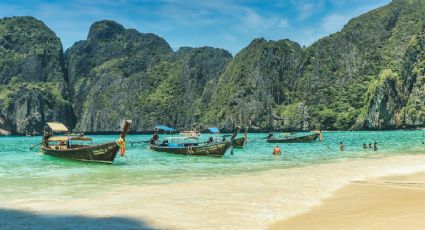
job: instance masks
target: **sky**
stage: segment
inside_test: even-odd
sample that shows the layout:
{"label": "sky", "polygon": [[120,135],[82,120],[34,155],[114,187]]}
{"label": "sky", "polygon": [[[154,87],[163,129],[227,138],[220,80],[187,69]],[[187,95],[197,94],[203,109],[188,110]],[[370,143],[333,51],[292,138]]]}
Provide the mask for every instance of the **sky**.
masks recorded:
{"label": "sky", "polygon": [[11,16],[33,16],[41,20],[56,33],[63,43],[64,49],[68,48],[78,41],[86,39],[91,23],[106,19],[113,20],[128,28],[134,28],[143,33],[154,33],[164,38],[174,50],[184,46],[198,47],[207,46],[223,48],[235,54],[248,45],[253,39],[261,37],[270,40],[290,39],[307,47],[320,38],[340,30],[352,18],[379,7],[388,4],[391,0],[270,0],[266,1],[252,0],[111,0],[70,0],[66,1],[50,0],[0,0],[0,18]]}

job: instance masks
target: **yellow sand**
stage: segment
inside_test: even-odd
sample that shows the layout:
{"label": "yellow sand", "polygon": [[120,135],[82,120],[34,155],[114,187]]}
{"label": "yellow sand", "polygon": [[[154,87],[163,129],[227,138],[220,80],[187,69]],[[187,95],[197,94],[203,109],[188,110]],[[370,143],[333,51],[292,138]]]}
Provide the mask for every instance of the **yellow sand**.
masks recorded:
{"label": "yellow sand", "polygon": [[[331,163],[308,166],[300,168],[279,169],[250,174],[226,175],[216,178],[205,178],[167,184],[147,185],[132,185],[112,186],[108,191],[88,191],[86,196],[60,196],[49,194],[32,194],[27,197],[13,200],[3,199],[0,203],[0,209],[3,209],[7,217],[6,228],[2,228],[0,211],[0,229],[26,229],[22,227],[31,225],[31,229],[45,229],[46,225],[72,229],[79,225],[79,229],[111,228],[111,221],[117,229],[123,228],[138,229],[142,226],[164,229],[244,229],[265,229],[277,221],[307,212],[313,207],[320,205],[322,200],[329,198],[337,190],[352,181],[363,181],[390,174],[409,174],[413,172],[425,172],[425,155],[407,155],[377,159],[366,159],[344,160]],[[370,202],[370,207],[353,206],[349,212],[336,210],[338,218],[331,212],[327,222],[331,224],[339,219],[339,225],[323,229],[336,229],[340,227],[349,227],[350,220],[369,220],[369,211],[377,210],[384,220],[391,218],[384,207],[392,201],[398,201],[406,207],[394,207],[388,210],[404,210],[408,208],[407,215],[415,215],[419,212],[406,202],[408,201],[418,205],[417,209],[425,207],[423,188],[409,188],[393,186],[373,186],[358,183],[350,186],[345,198],[337,194],[337,199],[356,205],[367,198],[369,192],[363,189],[377,189],[375,193],[370,192],[370,196],[385,199],[380,203]],[[387,191],[407,191],[409,199],[405,199],[403,194],[392,197]],[[69,191],[79,189],[78,185],[67,184],[65,188]],[[326,224],[325,217],[318,217],[313,227],[320,227],[322,218]],[[305,223],[315,218],[306,218]],[[313,225],[306,225],[307,229],[311,229]],[[406,181],[416,181],[407,177]],[[350,208],[345,204],[340,206]],[[22,214],[13,212],[25,212]],[[111,220],[104,218],[116,218]],[[288,229],[298,225],[292,225]]]}
{"label": "yellow sand", "polygon": [[349,230],[353,229],[370,230],[374,229],[391,230],[410,229],[408,230],[421,229],[425,229],[425,173],[421,173],[405,176],[394,176],[365,181],[354,182],[337,191],[332,197],[324,201],[324,204],[319,206],[304,214],[273,224],[269,229],[340,229]]}

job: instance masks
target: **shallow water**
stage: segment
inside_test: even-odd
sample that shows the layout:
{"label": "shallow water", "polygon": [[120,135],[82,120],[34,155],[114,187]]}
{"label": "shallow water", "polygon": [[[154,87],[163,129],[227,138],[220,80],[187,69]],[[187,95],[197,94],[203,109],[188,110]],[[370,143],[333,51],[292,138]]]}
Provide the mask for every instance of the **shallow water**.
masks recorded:
{"label": "shallow water", "polygon": [[[267,134],[248,134],[249,141],[245,149],[234,149],[234,154],[230,155],[228,151],[224,157],[209,157],[185,156],[154,152],[148,149],[146,144],[129,145],[131,141],[149,140],[150,135],[128,135],[127,140],[127,149],[125,157],[118,156],[112,165],[108,165],[65,160],[39,154],[38,149],[30,150],[30,144],[38,145],[41,137],[0,137],[0,180],[2,184],[0,197],[16,198],[37,195],[37,196],[52,195],[68,197],[78,197],[94,191],[104,191],[103,188],[116,186],[172,183],[185,181],[259,172],[272,169],[281,169],[307,166],[317,164],[355,158],[379,158],[392,155],[415,154],[423,154],[425,149],[423,131],[387,131],[383,132],[327,132],[323,134],[323,142],[293,144],[280,144],[284,155],[276,157],[271,154],[274,144],[265,143],[264,138]],[[94,142],[99,143],[116,140],[116,136],[110,135],[93,135]],[[378,151],[362,148],[363,143],[372,143],[378,141]],[[347,148],[342,154],[339,150],[339,142],[343,142]],[[205,134],[202,138],[208,138]]]}
{"label": "shallow water", "polygon": [[[247,146],[243,149],[235,149],[232,156],[228,151],[224,157],[204,157],[175,155],[155,152],[148,149],[146,144],[129,145],[131,141],[149,140],[150,135],[128,135],[127,140],[128,147],[125,157],[118,156],[112,165],[65,160],[39,154],[37,149],[30,150],[29,147],[40,142],[41,137],[0,137],[0,208],[14,209],[53,214],[78,214],[86,216],[125,216],[160,227],[183,229],[255,229],[264,228],[273,221],[306,211],[313,205],[319,204],[320,200],[350,181],[395,173],[410,173],[424,170],[425,140],[423,131],[387,131],[383,132],[328,132],[323,134],[324,138],[323,142],[293,144],[281,144],[283,156],[273,156],[271,152],[275,145],[266,143],[264,138],[267,134],[250,134]],[[94,135],[94,142],[99,143],[116,140],[117,136],[111,135]],[[378,151],[363,149],[362,144],[378,141]],[[32,220],[23,221],[17,217],[16,222],[17,226],[29,224]],[[347,151],[339,152],[339,142],[344,142]]]}

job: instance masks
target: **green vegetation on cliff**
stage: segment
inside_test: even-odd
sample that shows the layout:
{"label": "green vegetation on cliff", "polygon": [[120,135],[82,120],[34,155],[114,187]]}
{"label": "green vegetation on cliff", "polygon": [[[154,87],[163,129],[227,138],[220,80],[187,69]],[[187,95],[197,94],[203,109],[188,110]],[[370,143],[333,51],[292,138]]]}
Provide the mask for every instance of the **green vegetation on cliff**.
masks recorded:
{"label": "green vegetation on cliff", "polygon": [[63,54],[61,43],[58,37],[46,26],[42,22],[31,17],[12,17],[8,18],[0,19],[0,128],[11,131],[13,133],[26,133],[41,132],[46,121],[54,120],[64,122],[70,126],[74,124],[74,119],[71,104],[68,100],[68,91],[64,73]]}
{"label": "green vegetation on cliff", "polygon": [[288,40],[283,40],[274,42],[261,39],[255,39],[251,44],[236,55],[226,68],[224,72],[221,76],[208,109],[204,117],[203,122],[209,124],[215,124],[224,127],[230,128],[233,123],[237,123],[251,126],[257,129],[271,129],[273,126],[273,121],[272,112],[276,105],[281,105],[290,104],[294,98],[294,91],[296,79],[299,77],[303,56],[302,48],[297,44]]}
{"label": "green vegetation on cliff", "polygon": [[235,124],[246,125],[258,131],[277,129],[282,130],[308,130],[321,128],[337,130],[358,129],[389,129],[421,127],[425,125],[425,0],[394,0],[389,4],[353,19],[339,32],[323,38],[305,48],[290,40],[269,41],[257,38],[233,58],[227,51],[209,47],[194,48],[184,47],[174,52],[165,40],[156,35],[125,28],[116,22],[107,20],[94,23],[91,27],[86,40],[77,42],[63,54],[60,42],[56,35],[41,22],[31,17],[0,18],[0,128],[17,133],[41,131],[43,123],[49,120],[64,121],[70,126],[82,131],[98,132],[118,130],[118,124],[124,119],[134,119],[134,131],[150,131],[155,124],[162,123],[185,129],[213,126],[229,129]]}
{"label": "green vegetation on cliff", "polygon": [[[216,123],[227,120],[231,122],[219,123],[224,126],[232,122],[247,124],[259,129],[267,129],[308,130],[321,128],[338,130],[357,129],[388,129],[408,127],[423,126],[423,98],[420,68],[422,62],[423,46],[411,44],[414,37],[423,37],[423,27],[425,23],[425,2],[418,0],[402,1],[398,0],[353,19],[339,32],[319,40],[304,50],[283,43],[260,40],[255,40],[231,61],[219,81],[223,84],[213,97],[213,107],[205,116],[205,122]],[[272,88],[264,76],[270,77]],[[270,53],[270,46],[276,47]],[[288,58],[297,61],[287,62]],[[269,45],[258,45],[264,43]],[[275,71],[280,69],[285,71]]]}
{"label": "green vegetation on cliff", "polygon": [[199,48],[182,48],[174,53],[164,39],[152,34],[144,34],[132,29],[126,29],[112,21],[101,21],[92,25],[87,40],[78,42],[66,52],[66,59],[69,81],[77,122],[76,128],[79,130],[92,132],[117,130],[119,122],[125,117],[134,121],[133,130],[151,130],[156,123],[166,123],[174,126],[191,128],[192,124],[197,123],[196,114],[203,110],[205,103],[209,102],[209,97],[203,94],[211,94],[206,84],[212,85],[231,58],[230,54],[226,51],[207,47]]}

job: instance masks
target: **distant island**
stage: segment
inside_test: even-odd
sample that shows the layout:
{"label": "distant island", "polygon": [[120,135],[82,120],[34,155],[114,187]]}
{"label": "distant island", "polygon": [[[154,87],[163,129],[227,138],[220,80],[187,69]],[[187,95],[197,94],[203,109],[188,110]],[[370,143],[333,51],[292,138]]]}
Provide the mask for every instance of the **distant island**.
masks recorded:
{"label": "distant island", "polygon": [[424,0],[394,0],[389,4],[353,19],[339,32],[323,38],[306,48],[290,40],[270,41],[261,38],[254,40],[234,57],[226,50],[208,47],[195,48],[183,47],[174,52],[166,41],[157,35],[126,28],[116,22],[108,20],[95,22],[91,27],[86,40],[79,41],[64,52],[59,37],[42,22],[32,17],[7,17],[0,20],[0,129],[14,134],[41,133],[47,121],[59,121],[74,129],[85,132],[106,132],[119,130],[118,124],[124,119],[133,119],[133,131],[140,132],[151,130],[156,123],[163,123],[182,129],[188,129],[212,126],[230,130],[234,124],[248,126],[254,131],[287,130],[381,130],[424,127],[425,123],[425,6]]}

